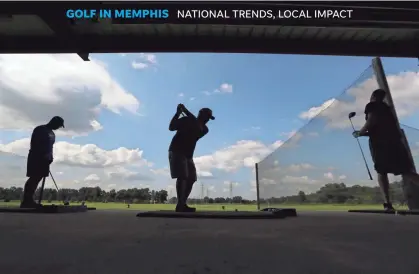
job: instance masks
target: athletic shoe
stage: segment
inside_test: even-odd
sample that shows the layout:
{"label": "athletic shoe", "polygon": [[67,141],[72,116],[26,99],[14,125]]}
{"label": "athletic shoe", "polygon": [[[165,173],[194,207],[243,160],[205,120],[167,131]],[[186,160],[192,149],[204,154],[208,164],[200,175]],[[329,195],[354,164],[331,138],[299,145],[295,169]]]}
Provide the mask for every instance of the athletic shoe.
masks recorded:
{"label": "athletic shoe", "polygon": [[394,211],[395,210],[392,205],[391,203],[384,203],[383,206],[385,210],[390,211]]}
{"label": "athletic shoe", "polygon": [[196,208],[190,207],[186,205],[183,206],[177,205],[175,211],[178,212],[196,212]]}
{"label": "athletic shoe", "polygon": [[28,200],[30,201],[22,201],[21,206],[20,204],[20,208],[33,209],[41,207],[42,205],[39,204],[32,200]]}

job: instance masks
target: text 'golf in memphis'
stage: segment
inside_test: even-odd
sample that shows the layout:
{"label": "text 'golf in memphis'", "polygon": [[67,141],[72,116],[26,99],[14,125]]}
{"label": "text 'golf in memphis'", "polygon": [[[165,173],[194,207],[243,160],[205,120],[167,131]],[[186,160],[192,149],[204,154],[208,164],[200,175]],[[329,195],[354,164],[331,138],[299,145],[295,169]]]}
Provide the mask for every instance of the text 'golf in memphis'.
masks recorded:
{"label": "text 'golf in memphis'", "polygon": [[165,19],[169,18],[169,10],[165,9],[121,9],[115,8],[117,9],[68,9],[66,12],[66,17],[70,19],[91,19],[95,18],[102,19],[146,19],[144,20],[153,19]]}

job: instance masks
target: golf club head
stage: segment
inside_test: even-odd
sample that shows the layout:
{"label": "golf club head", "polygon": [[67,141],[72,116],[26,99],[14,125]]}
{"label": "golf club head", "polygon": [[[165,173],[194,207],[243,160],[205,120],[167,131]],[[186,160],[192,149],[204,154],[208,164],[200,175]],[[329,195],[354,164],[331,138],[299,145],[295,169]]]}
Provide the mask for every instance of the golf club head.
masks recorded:
{"label": "golf club head", "polygon": [[354,118],[352,117],[356,116],[356,112],[350,112],[348,116],[349,119]]}

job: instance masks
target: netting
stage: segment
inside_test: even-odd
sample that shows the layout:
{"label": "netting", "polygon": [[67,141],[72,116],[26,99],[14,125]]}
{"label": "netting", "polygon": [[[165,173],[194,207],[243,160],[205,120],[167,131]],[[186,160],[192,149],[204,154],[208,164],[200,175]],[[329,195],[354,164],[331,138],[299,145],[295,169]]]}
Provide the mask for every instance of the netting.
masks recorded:
{"label": "netting", "polygon": [[[355,128],[359,129],[365,122],[364,108],[369,101],[372,91],[378,88],[372,67],[368,67],[356,81],[339,96],[328,101],[320,108],[313,108],[303,114],[302,118],[313,118],[281,146],[258,164],[259,194],[261,204],[308,202],[315,203],[378,203],[382,202],[368,145],[368,138],[359,138],[363,150],[374,180],[369,179],[365,164],[356,140],[352,135],[353,130],[348,117],[349,112],[356,112],[356,116],[352,118]],[[410,145],[414,159],[419,158],[419,130],[402,125]],[[393,196],[402,204],[400,184],[400,178],[394,176],[389,179],[393,184]]]}

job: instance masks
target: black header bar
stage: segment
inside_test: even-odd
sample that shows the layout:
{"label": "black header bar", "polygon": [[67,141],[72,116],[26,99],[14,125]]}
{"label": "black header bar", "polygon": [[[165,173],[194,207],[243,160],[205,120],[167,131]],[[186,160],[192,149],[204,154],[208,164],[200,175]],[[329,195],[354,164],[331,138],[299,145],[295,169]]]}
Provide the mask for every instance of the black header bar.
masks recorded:
{"label": "black header bar", "polygon": [[0,4],[0,14],[6,15],[27,14],[39,14],[60,20],[67,19],[71,20],[88,19],[100,20],[111,19],[113,24],[162,24],[166,23],[179,24],[204,24],[249,25],[329,26],[380,27],[398,27],[415,28],[419,26],[419,8],[406,7],[393,1],[391,6],[386,5],[381,8],[376,7],[372,8],[366,7],[364,2],[220,2],[92,2],[88,1],[78,2],[2,2]]}

